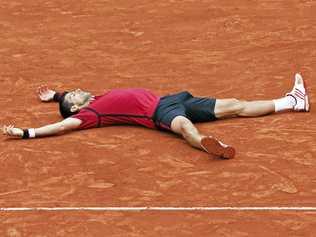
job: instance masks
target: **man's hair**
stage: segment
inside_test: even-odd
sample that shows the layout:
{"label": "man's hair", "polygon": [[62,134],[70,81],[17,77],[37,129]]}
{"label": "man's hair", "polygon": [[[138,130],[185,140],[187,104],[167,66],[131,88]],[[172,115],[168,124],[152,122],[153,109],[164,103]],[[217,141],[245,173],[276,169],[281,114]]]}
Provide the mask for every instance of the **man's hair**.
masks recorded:
{"label": "man's hair", "polygon": [[69,101],[65,100],[65,96],[69,93],[67,92],[65,92],[59,97],[58,101],[59,99],[59,108],[60,114],[61,114],[63,118],[67,118],[73,115],[78,113],[78,111],[74,112],[71,112],[71,107],[75,104],[68,102]]}

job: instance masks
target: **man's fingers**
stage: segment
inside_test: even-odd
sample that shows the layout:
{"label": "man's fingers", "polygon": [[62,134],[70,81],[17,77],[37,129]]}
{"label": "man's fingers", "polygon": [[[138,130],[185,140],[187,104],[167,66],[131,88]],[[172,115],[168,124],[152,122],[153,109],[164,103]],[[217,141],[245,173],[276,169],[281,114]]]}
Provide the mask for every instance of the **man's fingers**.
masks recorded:
{"label": "man's fingers", "polygon": [[9,125],[9,126],[4,125],[2,128],[3,134],[13,135],[12,131],[12,127],[13,128],[15,127],[13,125]]}
{"label": "man's fingers", "polygon": [[48,88],[42,88],[39,92],[40,95],[43,95],[48,92]]}
{"label": "man's fingers", "polygon": [[48,90],[48,87],[45,85],[40,85],[42,86],[39,86],[37,91],[39,91],[37,92],[41,94]]}
{"label": "man's fingers", "polygon": [[9,131],[9,126],[5,126],[5,132],[6,134],[10,134]]}
{"label": "man's fingers", "polygon": [[7,130],[8,134],[12,135],[12,133],[11,126],[13,125],[9,125],[7,128]]}
{"label": "man's fingers", "polygon": [[9,126],[6,126],[6,133],[9,135],[14,135],[13,132],[13,130],[14,126],[10,124]]}
{"label": "man's fingers", "polygon": [[42,89],[39,89],[38,92],[39,95],[42,95]]}
{"label": "man's fingers", "polygon": [[8,126],[4,125],[3,128],[4,135],[5,134],[7,134],[8,130]]}
{"label": "man's fingers", "polygon": [[44,98],[45,94],[46,90],[47,92],[47,87],[45,86],[40,86],[38,89],[38,94],[41,100],[42,100],[46,99]]}
{"label": "man's fingers", "polygon": [[48,89],[48,88],[45,84],[42,88],[43,91],[47,91]]}

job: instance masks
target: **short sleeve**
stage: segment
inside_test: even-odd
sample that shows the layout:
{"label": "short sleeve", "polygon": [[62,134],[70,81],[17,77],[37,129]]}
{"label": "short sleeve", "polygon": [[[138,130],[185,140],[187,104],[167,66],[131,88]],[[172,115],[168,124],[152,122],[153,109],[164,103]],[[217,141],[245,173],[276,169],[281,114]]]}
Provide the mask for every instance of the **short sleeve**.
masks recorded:
{"label": "short sleeve", "polygon": [[78,129],[85,129],[94,128],[96,127],[98,123],[98,119],[96,114],[88,110],[84,110],[84,109],[78,113],[70,117],[74,118],[79,119],[82,121]]}

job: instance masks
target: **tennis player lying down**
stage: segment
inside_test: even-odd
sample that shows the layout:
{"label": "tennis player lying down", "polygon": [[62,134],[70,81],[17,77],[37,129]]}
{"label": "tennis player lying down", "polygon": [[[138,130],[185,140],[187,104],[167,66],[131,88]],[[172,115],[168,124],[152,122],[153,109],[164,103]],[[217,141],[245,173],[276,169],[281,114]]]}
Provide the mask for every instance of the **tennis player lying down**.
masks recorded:
{"label": "tennis player lying down", "polygon": [[137,124],[153,129],[168,130],[180,135],[192,146],[207,152],[221,158],[228,159],[233,158],[235,154],[235,149],[231,146],[225,144],[213,137],[201,134],[194,125],[194,123],[201,122],[206,122],[224,118],[240,116],[245,117],[253,117],[286,110],[299,111],[309,111],[309,106],[307,92],[305,89],[303,79],[300,74],[295,74],[295,83],[292,91],[281,98],[273,100],[253,101],[243,101],[235,99],[217,99],[205,97],[195,97],[186,91],[175,94],[160,97],[145,89],[115,89],[108,91],[103,94],[98,96],[94,96],[89,93],[79,89],[69,92],[58,93],[44,86],[38,87],[38,93],[40,100],[45,102],[52,101],[59,102],[60,112],[64,119],[60,122],[37,128],[32,128],[26,129],[16,128],[12,125],[6,126],[4,125],[2,129],[5,135],[13,137],[20,137],[24,139],[48,136],[76,130],[107,126],[114,124]]}

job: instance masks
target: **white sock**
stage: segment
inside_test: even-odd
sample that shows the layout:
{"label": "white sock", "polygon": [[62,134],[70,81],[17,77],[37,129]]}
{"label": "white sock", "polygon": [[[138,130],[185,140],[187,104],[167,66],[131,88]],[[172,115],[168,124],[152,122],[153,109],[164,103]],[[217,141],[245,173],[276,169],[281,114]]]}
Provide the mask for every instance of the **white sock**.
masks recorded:
{"label": "white sock", "polygon": [[285,97],[278,99],[273,100],[273,101],[275,105],[275,112],[278,112],[286,110],[293,109],[296,104],[296,99],[291,96],[285,96]]}

